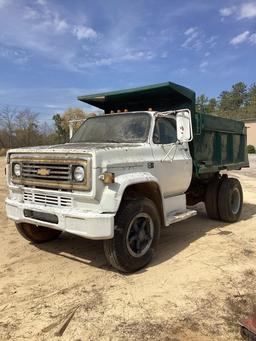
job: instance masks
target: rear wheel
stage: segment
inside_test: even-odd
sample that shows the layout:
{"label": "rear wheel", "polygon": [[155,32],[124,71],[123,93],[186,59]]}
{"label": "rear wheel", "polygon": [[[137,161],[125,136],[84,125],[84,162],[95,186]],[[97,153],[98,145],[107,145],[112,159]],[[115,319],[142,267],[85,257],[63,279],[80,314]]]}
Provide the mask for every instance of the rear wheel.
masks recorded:
{"label": "rear wheel", "polygon": [[219,178],[216,178],[214,181],[208,184],[205,197],[205,206],[208,217],[212,219],[219,220],[220,218],[218,206],[218,196],[220,184],[221,183]]}
{"label": "rear wheel", "polygon": [[243,203],[243,195],[242,188],[240,183],[238,179],[232,178],[227,178],[222,181],[219,191],[218,198],[218,207],[220,218],[221,220],[232,223],[238,221],[241,214]]}
{"label": "rear wheel", "polygon": [[110,264],[117,269],[123,272],[134,272],[146,266],[151,260],[158,242],[160,231],[160,220],[158,210],[152,201],[146,198],[142,199],[132,200],[126,202],[116,216],[116,226],[114,238],[109,240],[104,240],[104,251],[107,259]]}
{"label": "rear wheel", "polygon": [[38,226],[32,224],[26,223],[20,223],[15,225],[19,233],[26,239],[34,243],[42,243],[50,241],[55,239],[58,238],[62,231],[57,230],[46,227]]}

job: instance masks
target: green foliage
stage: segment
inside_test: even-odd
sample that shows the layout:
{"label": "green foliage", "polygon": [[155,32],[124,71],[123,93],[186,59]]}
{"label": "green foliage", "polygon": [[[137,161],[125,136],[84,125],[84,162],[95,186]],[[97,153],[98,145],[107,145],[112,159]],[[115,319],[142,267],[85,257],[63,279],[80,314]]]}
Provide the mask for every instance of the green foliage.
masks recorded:
{"label": "green foliage", "polygon": [[256,151],[254,146],[252,145],[248,145],[247,148],[247,152],[250,154],[255,154]]}
{"label": "green foliage", "polygon": [[73,124],[74,132],[79,128],[82,122],[81,120],[83,120],[88,117],[92,114],[88,114],[81,109],[79,108],[69,108],[61,115],[57,114],[53,116],[56,132],[57,137],[56,142],[59,143],[64,143],[69,141],[69,121],[74,120],[79,121]]}
{"label": "green foliage", "polygon": [[216,111],[217,105],[217,101],[215,98],[207,99],[209,98],[204,95],[200,95],[202,96],[198,96],[196,102],[196,107],[197,111],[204,113],[212,113]]}
{"label": "green foliage", "polygon": [[216,111],[217,107],[217,100],[215,98],[211,98],[208,103],[208,112],[211,113]]}
{"label": "green foliage", "polygon": [[231,97],[231,110],[238,110],[246,105],[246,103],[248,95],[247,91],[247,87],[244,82],[241,82],[234,84],[230,93]]}
{"label": "green foliage", "polygon": [[237,119],[247,119],[256,118],[256,84],[252,84],[251,86],[247,86],[244,82],[238,82],[232,86],[231,91],[222,91],[216,100],[216,98],[209,99],[204,95],[197,97],[197,110],[206,113],[212,113],[219,116],[232,118]]}
{"label": "green foliage", "polygon": [[53,120],[55,124],[55,126],[57,137],[57,142],[61,143],[65,142],[65,141],[67,138],[65,130],[63,126],[63,118],[59,115],[61,114],[56,114],[53,116]]}

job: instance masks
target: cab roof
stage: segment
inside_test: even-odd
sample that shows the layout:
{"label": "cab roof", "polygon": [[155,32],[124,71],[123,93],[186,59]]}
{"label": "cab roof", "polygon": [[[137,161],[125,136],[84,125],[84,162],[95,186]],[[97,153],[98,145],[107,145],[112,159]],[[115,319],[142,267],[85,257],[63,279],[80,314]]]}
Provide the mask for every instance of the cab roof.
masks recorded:
{"label": "cab roof", "polygon": [[109,92],[100,93],[83,96],[79,96],[78,100],[94,106],[104,110],[106,114],[112,111],[116,112],[118,110],[125,111],[123,110],[134,111],[146,111],[150,108],[154,111],[165,111],[175,109],[182,109],[186,108],[191,110],[191,112],[195,112],[195,92],[188,88],[171,82],[167,82],[163,83],[155,84],[147,86]]}

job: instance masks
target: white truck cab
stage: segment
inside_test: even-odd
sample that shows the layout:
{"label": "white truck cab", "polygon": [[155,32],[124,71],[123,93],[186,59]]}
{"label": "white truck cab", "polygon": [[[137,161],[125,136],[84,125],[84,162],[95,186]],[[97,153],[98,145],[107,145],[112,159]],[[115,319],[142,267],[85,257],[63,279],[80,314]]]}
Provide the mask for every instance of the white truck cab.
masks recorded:
{"label": "white truck cab", "polygon": [[[117,219],[124,219],[131,231],[127,233],[127,249],[131,251],[131,255],[142,267],[141,256],[143,260],[143,266],[149,261],[158,238],[160,226],[168,226],[172,223],[193,216],[197,211],[187,209],[185,193],[191,181],[192,173],[192,160],[187,143],[192,139],[190,113],[189,109],[162,113],[150,111],[144,112],[128,112],[103,116],[92,117],[85,121],[69,143],[55,146],[10,150],[7,155],[9,196],[6,200],[7,216],[15,221],[20,232],[28,238],[33,239],[37,242],[45,241],[43,232],[47,231],[46,241],[64,231],[87,238],[109,240],[104,248],[108,254],[115,238],[115,229],[121,229],[116,223]],[[116,267],[128,271],[137,269],[137,265],[125,266],[116,261]],[[140,229],[138,237],[135,232],[136,225],[142,225],[144,229]],[[40,237],[32,235],[33,229],[40,233]],[[181,132],[178,141],[177,130]]]}

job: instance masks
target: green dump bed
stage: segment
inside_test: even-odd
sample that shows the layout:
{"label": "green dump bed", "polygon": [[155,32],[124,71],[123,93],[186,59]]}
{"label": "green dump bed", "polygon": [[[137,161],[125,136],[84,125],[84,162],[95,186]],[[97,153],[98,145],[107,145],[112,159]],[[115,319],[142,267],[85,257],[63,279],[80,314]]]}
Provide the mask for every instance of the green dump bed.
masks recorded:
{"label": "green dump bed", "polygon": [[249,166],[247,151],[246,130],[244,123],[240,121],[223,118],[207,114],[194,113],[192,117],[194,139],[190,144],[190,149],[193,160],[194,168],[194,172],[196,176],[206,173],[215,172],[226,169],[228,170],[237,169]]}
{"label": "green dump bed", "polygon": [[190,145],[190,151],[193,159],[194,171],[194,176],[199,176],[203,174],[215,172],[226,169],[231,170],[249,166],[247,153],[246,130],[244,123],[239,121],[228,119],[206,114],[195,113],[195,92],[183,86],[169,82],[149,86],[119,91],[102,93],[78,97],[78,99],[89,104],[104,110],[106,114],[116,110],[143,111],[150,109],[158,111],[163,111],[179,109],[190,109],[192,114],[193,132],[194,137]]}

